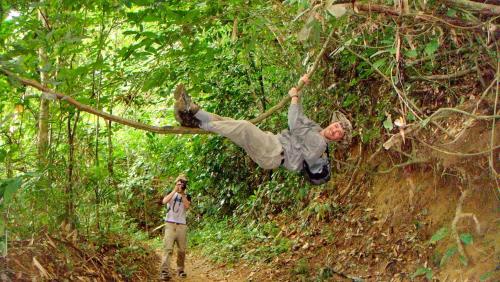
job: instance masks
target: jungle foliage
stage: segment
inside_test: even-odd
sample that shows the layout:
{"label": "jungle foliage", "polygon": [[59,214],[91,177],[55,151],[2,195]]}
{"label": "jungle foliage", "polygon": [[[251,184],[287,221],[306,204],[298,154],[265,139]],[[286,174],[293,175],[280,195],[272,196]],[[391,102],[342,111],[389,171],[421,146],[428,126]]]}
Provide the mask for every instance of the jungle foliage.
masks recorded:
{"label": "jungle foliage", "polygon": [[[493,99],[494,90],[498,91],[498,17],[455,3],[469,1],[356,1],[356,6],[335,1],[288,0],[284,1],[245,0],[209,1],[102,0],[82,1],[53,0],[35,1],[0,1],[0,68],[39,82],[96,109],[152,125],[174,125],[172,89],[179,83],[184,83],[193,97],[206,110],[239,119],[252,119],[275,105],[310,67],[331,30],[335,31],[311,84],[305,91],[303,102],[307,115],[325,126],[334,110],[340,109],[350,117],[355,127],[355,147],[375,151],[390,136],[412,124],[439,130],[429,117],[440,108],[458,106],[474,98]],[[290,247],[288,241],[279,238],[269,223],[258,221],[269,214],[294,213],[306,206],[309,193],[323,189],[309,186],[300,175],[280,169],[272,172],[261,170],[236,146],[228,140],[212,135],[163,135],[135,130],[79,111],[70,105],[22,84],[8,76],[0,76],[0,194],[0,248],[6,253],[9,240],[29,237],[36,232],[56,230],[64,223],[85,235],[98,237],[113,233],[160,235],[154,229],[162,223],[163,209],[158,203],[164,193],[172,188],[172,180],[183,171],[190,179],[189,191],[195,202],[190,221],[204,229],[192,239],[195,245],[200,236],[217,242],[220,235],[212,225],[249,232],[235,236],[242,241],[227,245],[228,253],[242,247],[250,235],[276,243],[247,256],[255,260],[259,252],[278,254]],[[335,173],[351,175],[358,161],[345,152],[335,152]],[[278,132],[286,127],[286,108],[258,125],[264,130]],[[330,217],[339,206],[317,204],[308,208],[311,217],[320,220]],[[39,145],[41,114],[47,113],[47,150]],[[50,106],[47,111],[40,107],[41,100],[47,100]],[[262,224],[259,231],[243,223]],[[402,156],[404,161],[412,161],[411,151]],[[231,217],[243,219],[231,223],[226,220]],[[335,191],[333,183],[326,190]]]}

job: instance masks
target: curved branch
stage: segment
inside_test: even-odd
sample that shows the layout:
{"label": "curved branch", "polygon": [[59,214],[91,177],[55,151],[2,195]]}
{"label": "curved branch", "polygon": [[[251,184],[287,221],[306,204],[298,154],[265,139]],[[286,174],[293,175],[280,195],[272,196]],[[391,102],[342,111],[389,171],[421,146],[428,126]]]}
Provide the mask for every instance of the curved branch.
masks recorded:
{"label": "curved branch", "polygon": [[210,132],[197,128],[167,126],[161,127],[149,125],[132,120],[123,118],[101,111],[95,109],[87,105],[81,103],[71,97],[53,90],[40,84],[36,81],[21,77],[18,76],[7,70],[0,68],[0,72],[20,82],[24,85],[33,87],[54,97],[53,98],[67,102],[80,110],[103,118],[111,121],[135,128],[161,134],[209,134]]}
{"label": "curved branch", "polygon": [[[255,118],[250,120],[250,122],[255,124],[259,123],[288,104],[291,99],[287,94],[281,101],[279,101],[276,105],[272,107],[268,110]],[[322,56],[327,48],[330,41],[333,36],[335,30],[333,28],[324,43],[322,48],[316,58],[310,71],[307,73],[310,78],[314,73],[318,66]],[[304,85],[303,81],[299,79],[299,82],[296,88],[300,92]]]}
{"label": "curved branch", "polygon": [[[139,129],[162,134],[209,134],[212,133],[198,128],[194,128],[170,126],[165,126],[161,127],[149,125],[135,121],[123,118],[101,111],[95,109],[87,105],[81,103],[71,97],[53,90],[42,85],[36,81],[18,76],[6,69],[0,68],[0,73],[19,81],[24,85],[33,87],[43,92],[55,96],[54,98],[68,102],[80,110],[103,118],[107,120],[113,121],[121,124]],[[277,104],[265,112],[255,118],[250,120],[250,122],[255,124],[259,123],[288,104],[291,99],[288,95]],[[308,74],[310,78],[313,75],[318,66],[322,56],[328,46],[329,42],[333,35],[335,30],[333,28],[328,37],[324,43],[311,68]],[[300,79],[296,89],[299,91],[304,87],[304,82]]]}

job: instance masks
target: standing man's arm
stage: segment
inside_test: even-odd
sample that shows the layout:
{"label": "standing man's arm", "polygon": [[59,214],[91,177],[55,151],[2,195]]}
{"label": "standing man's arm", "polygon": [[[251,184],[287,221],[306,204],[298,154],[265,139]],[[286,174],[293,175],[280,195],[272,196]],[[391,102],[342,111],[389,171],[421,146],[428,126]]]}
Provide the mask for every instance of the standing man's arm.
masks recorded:
{"label": "standing man's arm", "polygon": [[174,190],[173,190],[163,198],[162,203],[165,204],[169,203],[174,196],[177,191],[176,190],[175,188]]}
{"label": "standing man's arm", "polygon": [[181,193],[182,199],[182,200],[184,207],[186,210],[189,209],[189,208],[191,204],[190,200],[188,198],[187,194],[183,193]]}

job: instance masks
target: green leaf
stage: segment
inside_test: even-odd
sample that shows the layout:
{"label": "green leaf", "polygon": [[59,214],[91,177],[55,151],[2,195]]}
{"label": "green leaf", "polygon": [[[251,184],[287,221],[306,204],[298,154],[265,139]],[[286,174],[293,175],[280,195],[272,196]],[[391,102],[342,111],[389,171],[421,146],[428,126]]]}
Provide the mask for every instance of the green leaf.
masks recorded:
{"label": "green leaf", "polygon": [[421,125],[422,127],[426,127],[428,123],[432,120],[429,118],[427,118],[421,121]]}
{"label": "green leaf", "polygon": [[473,238],[471,234],[469,233],[463,233],[459,235],[460,239],[465,245],[469,245],[473,243]]}
{"label": "green leaf", "polygon": [[0,184],[0,198],[4,198],[4,203],[9,203],[12,198],[14,194],[21,186],[22,182],[22,178],[20,177],[15,177],[17,178],[13,178],[4,180],[2,184]]}
{"label": "green leaf", "polygon": [[348,107],[354,103],[354,102],[358,100],[358,96],[353,94],[348,94],[348,95],[344,101],[343,102],[343,107]]}
{"label": "green leaf", "polygon": [[406,117],[408,121],[415,121],[416,119],[413,113],[412,112],[408,112],[407,115],[407,117]]}
{"label": "green leaf", "polygon": [[484,281],[488,280],[489,278],[493,276],[494,272],[493,274],[493,271],[488,271],[490,272],[487,272],[481,275],[479,278],[481,282]]}
{"label": "green leaf", "polygon": [[390,116],[388,116],[386,120],[383,123],[384,128],[390,131],[394,128],[392,120]]}
{"label": "green leaf", "polygon": [[439,48],[439,44],[437,38],[434,38],[433,40],[426,44],[424,51],[427,55],[431,55],[435,53],[438,49]]}
{"label": "green leaf", "polygon": [[386,59],[385,58],[381,58],[383,59],[380,59],[373,63],[373,67],[377,69],[378,69],[386,63]]}
{"label": "green leaf", "polygon": [[427,278],[429,274],[432,279],[432,270],[429,268],[423,267],[419,267],[411,276],[411,278],[414,279],[414,278],[419,276],[426,275]]}
{"label": "green leaf", "polygon": [[433,273],[431,269],[429,269],[429,271],[425,274],[427,275],[425,275],[428,280],[431,281],[432,281],[433,275]]}
{"label": "green leaf", "polygon": [[447,11],[446,15],[449,17],[456,17],[457,13],[457,11],[451,8],[450,7]]}
{"label": "green leaf", "polygon": [[448,235],[448,228],[444,227],[443,227],[437,231],[431,238],[429,242],[431,244],[433,244],[440,240],[444,238]]}
{"label": "green leaf", "polygon": [[457,246],[455,246],[448,249],[447,250],[441,259],[440,263],[440,267],[443,267],[450,258],[456,253],[458,249]]}
{"label": "green leaf", "polygon": [[418,55],[417,50],[410,50],[406,52],[405,51],[405,55],[410,58],[416,58]]}
{"label": "green leaf", "polygon": [[468,262],[467,258],[461,255],[459,257],[460,262],[465,266],[468,266]]}
{"label": "green leaf", "polygon": [[0,149],[0,162],[3,162],[5,160],[7,153],[7,151],[3,149]]}

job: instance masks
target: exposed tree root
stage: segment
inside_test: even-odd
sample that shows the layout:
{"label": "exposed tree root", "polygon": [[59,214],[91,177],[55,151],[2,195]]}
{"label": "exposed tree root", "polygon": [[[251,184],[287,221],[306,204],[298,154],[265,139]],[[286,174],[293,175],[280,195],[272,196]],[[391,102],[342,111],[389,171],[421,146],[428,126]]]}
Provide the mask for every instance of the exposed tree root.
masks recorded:
{"label": "exposed tree root", "polygon": [[459,219],[470,217],[474,220],[476,232],[481,235],[481,227],[479,222],[476,216],[472,213],[463,213],[462,208],[464,200],[467,196],[469,194],[469,190],[464,190],[466,191],[462,191],[461,195],[457,204],[455,216],[452,222],[452,234],[457,244],[458,250],[461,255],[465,261],[469,262],[470,260],[465,251],[461,242],[459,235],[457,231],[457,223],[461,220]]}

